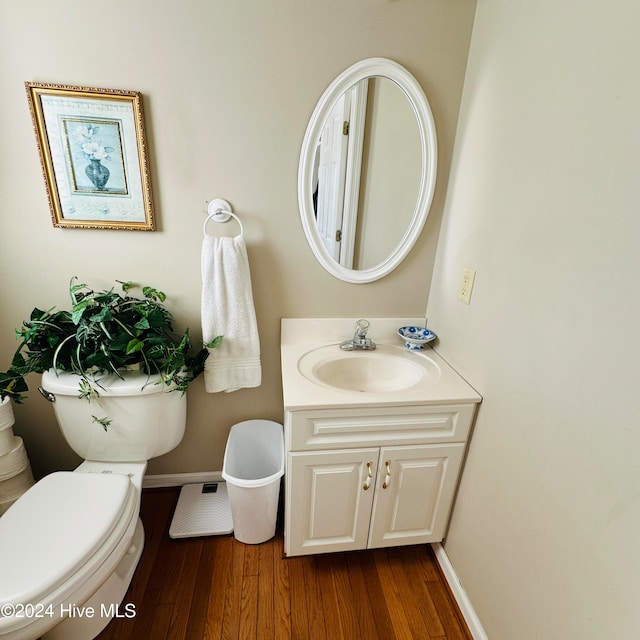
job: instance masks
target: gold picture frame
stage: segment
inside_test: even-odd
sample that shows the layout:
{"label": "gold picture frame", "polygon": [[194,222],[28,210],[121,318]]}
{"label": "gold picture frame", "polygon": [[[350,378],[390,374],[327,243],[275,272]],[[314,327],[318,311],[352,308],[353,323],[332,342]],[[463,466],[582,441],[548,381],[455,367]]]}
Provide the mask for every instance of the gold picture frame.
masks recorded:
{"label": "gold picture frame", "polygon": [[142,98],[139,92],[31,82],[25,82],[54,227],[155,231],[155,227],[146,140],[143,121]]}

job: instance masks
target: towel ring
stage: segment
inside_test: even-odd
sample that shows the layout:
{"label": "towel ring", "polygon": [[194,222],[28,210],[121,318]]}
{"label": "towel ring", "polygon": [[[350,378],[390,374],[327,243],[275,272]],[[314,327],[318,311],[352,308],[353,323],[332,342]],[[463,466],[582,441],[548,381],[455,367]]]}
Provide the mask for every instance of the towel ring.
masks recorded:
{"label": "towel ring", "polygon": [[214,199],[208,203],[208,215],[203,225],[203,235],[207,236],[206,229],[208,222],[212,220],[217,223],[225,223],[231,218],[235,219],[240,227],[240,235],[243,236],[244,232],[243,226],[238,216],[231,211],[231,205],[226,200],[220,199]]}

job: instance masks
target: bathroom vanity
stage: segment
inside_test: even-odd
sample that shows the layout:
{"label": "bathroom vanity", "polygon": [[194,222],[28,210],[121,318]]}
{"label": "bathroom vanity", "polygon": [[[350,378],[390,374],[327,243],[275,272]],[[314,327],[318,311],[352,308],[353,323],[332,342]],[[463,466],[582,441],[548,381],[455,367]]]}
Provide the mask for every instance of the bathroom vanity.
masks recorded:
{"label": "bathroom vanity", "polygon": [[356,319],[283,319],[281,345],[285,417],[286,470],[285,475],[285,553],[290,556],[442,541],[446,530],[477,405],[482,397],[432,349],[416,352],[407,351],[395,330],[404,324],[418,324],[425,319],[371,318],[371,336],[378,346],[374,351],[342,351],[339,344],[351,335]]}

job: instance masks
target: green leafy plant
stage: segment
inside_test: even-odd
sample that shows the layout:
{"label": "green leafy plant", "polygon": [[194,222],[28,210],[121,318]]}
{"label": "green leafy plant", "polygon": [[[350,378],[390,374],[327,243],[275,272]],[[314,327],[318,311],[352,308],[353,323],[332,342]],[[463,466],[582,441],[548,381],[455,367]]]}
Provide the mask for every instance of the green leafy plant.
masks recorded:
{"label": "green leafy plant", "polygon": [[24,377],[30,373],[42,373],[51,368],[75,373],[81,377],[79,396],[89,401],[99,395],[99,374],[112,373],[123,378],[123,371],[134,369],[149,374],[160,374],[162,382],[172,390],[186,391],[188,384],[202,372],[210,349],[216,347],[222,339],[221,335],[193,354],[188,329],[182,334],[173,332],[173,316],[164,305],[167,296],[161,291],[147,286],[141,287],[143,298],[130,296],[129,292],[138,286],[131,282],[116,281],[121,285],[122,295],[112,289],[96,292],[72,278],[69,289],[72,304],[70,310],[42,310],[34,308],[29,318],[16,333],[17,339],[21,340],[8,370],[0,373],[0,398],[9,397],[20,404],[25,398],[22,394],[28,390]]}

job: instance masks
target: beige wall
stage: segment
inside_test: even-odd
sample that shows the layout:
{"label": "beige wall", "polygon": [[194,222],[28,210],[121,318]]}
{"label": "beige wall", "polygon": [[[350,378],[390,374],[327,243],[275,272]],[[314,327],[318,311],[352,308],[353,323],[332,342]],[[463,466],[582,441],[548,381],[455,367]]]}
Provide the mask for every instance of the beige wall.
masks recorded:
{"label": "beige wall", "polygon": [[[480,0],[477,9],[453,165],[428,310],[430,323],[441,339],[440,349],[484,396],[445,548],[491,640],[628,640],[639,637],[640,567],[640,438],[638,407],[640,302],[638,297],[640,206],[638,171],[640,87],[638,77],[640,5],[634,0],[606,3],[547,0]],[[464,266],[478,270],[470,307],[458,302],[455,294]]]}
{"label": "beige wall", "polygon": [[[206,200],[220,196],[229,200],[245,226],[262,348],[264,382],[261,389],[206,395],[199,379],[189,393],[189,418],[186,438],[177,450],[150,463],[151,474],[220,470],[228,428],[236,421],[255,417],[282,418],[279,354],[280,317],[331,316],[422,315],[426,305],[473,18],[475,0],[360,0],[340,1],[282,0],[259,2],[244,0],[190,0],[174,2],[111,0],[100,8],[75,0],[2,3],[0,10],[0,194],[0,293],[0,361],[5,369],[16,346],[13,331],[35,306],[67,305],[67,282],[74,275],[96,287],[109,286],[116,279],[139,281],[164,290],[181,326],[189,325],[199,338],[200,247]],[[417,246],[397,272],[377,283],[357,286],[339,282],[320,269],[306,244],[298,218],[296,186],[299,149],[311,110],[330,81],[353,62],[371,56],[387,56],[406,66],[415,75],[429,97],[437,125],[440,151],[439,180],[431,217]],[[52,228],[23,84],[26,80],[142,91],[144,98],[158,229],[155,233],[60,229]],[[38,396],[34,376],[29,402],[17,408],[17,432],[23,435],[37,475],[77,463],[58,432],[50,406]]]}

